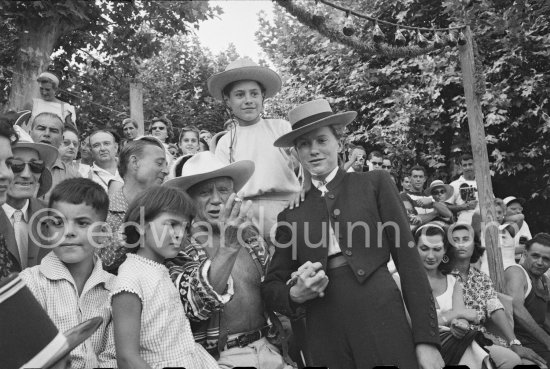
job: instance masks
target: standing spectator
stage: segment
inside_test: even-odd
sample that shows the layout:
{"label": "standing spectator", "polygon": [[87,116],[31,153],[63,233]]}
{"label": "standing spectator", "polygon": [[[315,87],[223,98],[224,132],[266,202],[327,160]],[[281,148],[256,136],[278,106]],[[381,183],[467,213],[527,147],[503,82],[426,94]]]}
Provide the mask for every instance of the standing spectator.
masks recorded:
{"label": "standing spectator", "polygon": [[76,114],[74,106],[66,102],[59,100],[56,95],[59,85],[59,80],[57,76],[50,72],[42,72],[36,80],[39,84],[40,98],[33,98],[32,109],[32,114],[31,121],[40,114],[46,112],[54,114],[60,118],[64,124],[67,123],[76,127]]}
{"label": "standing spectator", "polygon": [[[344,172],[338,165],[338,152],[341,148],[341,132],[356,116],[356,112],[333,113],[327,100],[316,100],[298,106],[288,113],[294,130],[276,140],[274,145],[285,147],[294,146],[301,164],[311,175],[313,186],[300,206],[279,213],[275,252],[261,290],[268,307],[293,318],[304,310],[308,365],[336,368],[370,368],[380,365],[395,365],[402,368],[442,368],[444,363],[440,355],[434,301],[419,255],[414,247],[406,246],[414,243],[397,189],[387,172],[378,170],[364,174]],[[407,321],[401,296],[387,266],[391,254],[401,277],[403,294],[412,320],[412,331]],[[382,233],[380,226],[390,221],[394,226],[385,228]],[[360,222],[362,231],[354,229]]]}
{"label": "standing spectator", "polygon": [[364,148],[360,146],[357,146],[353,148],[352,147],[350,156],[349,161],[345,163],[343,169],[348,172],[364,172],[364,168],[366,159],[366,152]]}
{"label": "standing spectator", "polygon": [[41,259],[49,250],[40,248],[46,244],[41,231],[41,220],[48,215],[43,212],[45,204],[36,198],[49,191],[52,185],[52,177],[49,169],[58,157],[58,151],[51,145],[30,142],[21,140],[12,146],[13,156],[11,167],[14,174],[14,178],[9,187],[6,201],[2,206],[0,213],[0,228],[6,240],[8,249],[16,260],[19,271],[39,264]]}
{"label": "standing spectator", "polygon": [[389,158],[385,157],[384,159],[383,157],[382,168],[382,169],[387,171],[391,173],[392,166],[391,161]]}
{"label": "standing spectator", "polygon": [[369,165],[369,169],[372,170],[380,170],[382,169],[383,161],[383,155],[378,151],[373,151],[368,154],[367,160]]}
{"label": "standing spectator", "polygon": [[476,208],[478,207],[478,203],[477,184],[475,178],[475,169],[472,155],[468,154],[463,154],[460,159],[460,166],[462,170],[462,175],[456,180],[450,183],[450,184],[454,189],[453,197],[447,201],[450,203],[449,208],[457,217],[457,223],[471,224],[472,218]]}
{"label": "standing spectator", "polygon": [[[44,112],[37,115],[34,119],[31,126],[30,136],[35,143],[42,143],[51,145],[57,149],[61,146],[65,125],[58,115],[48,112]],[[50,169],[52,176],[52,189],[59,183],[66,179],[80,177],[80,173],[74,168],[72,166],[68,166],[58,157],[57,159]],[[43,196],[43,200],[48,201],[51,189]]]}
{"label": "standing spectator", "polygon": [[127,250],[124,246],[123,240],[119,237],[120,227],[127,212],[129,204],[139,195],[149,187],[162,184],[167,174],[167,164],[163,146],[159,140],[149,136],[145,136],[128,143],[121,151],[118,169],[124,181],[122,187],[109,194],[109,209],[106,221],[110,228],[111,236],[102,249],[96,250],[102,261],[104,269],[116,275],[119,265],[125,260],[125,255]]}
{"label": "standing spectator", "polygon": [[276,222],[277,214],[291,203],[292,205],[299,201],[301,188],[293,169],[290,151],[274,147],[273,143],[277,138],[291,130],[288,121],[277,119],[264,119],[261,115],[264,109],[265,99],[272,97],[280,90],[282,82],[278,74],[268,68],[259,66],[250,59],[243,58],[231,62],[223,72],[215,74],[208,79],[207,83],[210,94],[217,99],[222,100],[236,124],[232,125],[229,132],[220,139],[216,147],[216,156],[226,164],[242,160],[252,160],[255,164],[255,173],[241,191],[240,197],[253,201],[253,222],[260,230],[262,236],[268,240],[272,228]]}
{"label": "standing spectator", "polygon": [[172,139],[173,131],[172,122],[163,116],[161,117],[153,118],[150,127],[149,131],[151,135],[161,141],[167,150],[168,144],[168,140]]}
{"label": "standing spectator", "polygon": [[420,165],[412,166],[410,173],[411,183],[411,189],[407,193],[411,199],[415,201],[415,208],[418,214],[428,214],[434,212],[433,205],[434,202],[432,197],[424,195],[424,186],[427,178],[426,174],[426,169]]}
{"label": "standing spectator", "polygon": [[125,118],[122,123],[124,136],[126,142],[130,142],[134,140],[138,135],[138,125],[137,123],[134,119],[130,118]]}
{"label": "standing spectator", "polygon": [[124,183],[118,172],[116,155],[118,148],[115,137],[110,131],[102,130],[98,130],[90,134],[89,139],[92,153],[93,163],[86,177],[101,185],[108,194],[112,180],[121,184]]}
{"label": "standing spectator", "polygon": [[203,129],[199,133],[199,137],[200,139],[204,139],[207,144],[210,144],[210,142],[213,136],[211,132]]}

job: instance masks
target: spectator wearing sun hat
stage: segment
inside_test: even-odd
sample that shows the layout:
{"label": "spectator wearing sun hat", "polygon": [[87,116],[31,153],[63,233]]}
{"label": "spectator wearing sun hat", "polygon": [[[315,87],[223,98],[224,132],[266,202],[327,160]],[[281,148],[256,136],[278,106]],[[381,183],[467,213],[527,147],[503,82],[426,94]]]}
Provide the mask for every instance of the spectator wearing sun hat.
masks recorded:
{"label": "spectator wearing sun hat", "polygon": [[239,196],[253,201],[253,222],[260,230],[264,238],[268,238],[270,230],[276,222],[277,214],[287,206],[289,202],[295,203],[300,195],[301,187],[292,164],[290,150],[273,146],[274,141],[279,137],[291,131],[290,122],[280,119],[264,119],[261,115],[264,109],[264,100],[277,94],[281,87],[282,81],[278,74],[269,68],[260,66],[249,59],[243,58],[231,62],[224,71],[213,75],[207,81],[209,92],[214,98],[223,101],[235,124],[230,127],[229,132],[222,137],[217,144],[215,155],[226,164],[242,160],[252,160],[255,164],[255,173],[240,192]]}
{"label": "spectator wearing sun hat", "polygon": [[514,237],[514,241],[516,246],[516,254],[519,254],[523,252],[526,242],[532,238],[530,230],[523,213],[523,206],[526,200],[513,196],[509,196],[503,199],[504,204],[506,208],[505,222],[513,223],[516,233]]}

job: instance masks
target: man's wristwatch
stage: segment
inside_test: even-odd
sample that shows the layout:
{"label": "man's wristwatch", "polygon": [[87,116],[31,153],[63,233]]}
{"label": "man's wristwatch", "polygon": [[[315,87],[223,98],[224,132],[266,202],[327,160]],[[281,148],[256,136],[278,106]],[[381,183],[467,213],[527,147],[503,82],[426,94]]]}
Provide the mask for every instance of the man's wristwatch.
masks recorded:
{"label": "man's wristwatch", "polygon": [[520,341],[516,338],[514,339],[509,342],[509,346],[513,346],[515,345],[520,346],[522,345]]}

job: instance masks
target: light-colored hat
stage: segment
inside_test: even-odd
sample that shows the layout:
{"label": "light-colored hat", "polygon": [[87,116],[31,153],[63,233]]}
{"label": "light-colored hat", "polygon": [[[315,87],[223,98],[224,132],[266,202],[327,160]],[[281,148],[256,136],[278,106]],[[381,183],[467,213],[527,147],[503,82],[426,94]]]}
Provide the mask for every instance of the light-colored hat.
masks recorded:
{"label": "light-colored hat", "polygon": [[215,74],[208,79],[207,84],[210,94],[215,98],[223,101],[223,96],[222,91],[230,83],[243,80],[251,80],[259,82],[265,89],[265,98],[273,97],[281,89],[282,81],[278,74],[269,68],[260,66],[248,58],[241,58],[232,62],[226,67],[225,71]]}
{"label": "light-colored hat", "polygon": [[61,360],[75,348],[91,336],[99,327],[104,320],[100,317],[92,318],[65,332],[61,333],[52,321],[21,278],[16,273],[0,282],[0,318],[2,328],[0,332],[0,352],[2,352],[2,368],[49,368]]}
{"label": "light-colored hat", "polygon": [[214,154],[219,141],[228,131],[222,131],[217,133],[211,138],[209,149]]}
{"label": "light-colored hat", "polygon": [[56,86],[59,86],[59,80],[57,76],[50,72],[43,72],[38,76],[37,81],[44,80],[44,79],[52,81]]}
{"label": "light-colored hat", "polygon": [[44,161],[46,167],[41,174],[39,182],[40,184],[36,197],[40,197],[47,193],[51,188],[53,183],[50,168],[53,166],[57,159],[59,154],[58,150],[52,145],[41,143],[34,143],[28,134],[20,134],[19,141],[12,146],[12,152],[19,148],[25,149],[31,149],[37,151],[40,159]]}
{"label": "light-colored hat", "polygon": [[289,111],[289,120],[292,127],[292,131],[282,136],[274,142],[274,146],[279,147],[292,147],[296,138],[306,133],[321,127],[336,125],[342,128],[353,121],[358,114],[354,111],[348,111],[337,113],[333,112],[327,100],[322,99],[318,99],[300,105]]}
{"label": "light-colored hat", "polygon": [[518,202],[522,207],[525,202],[525,199],[521,198],[518,198],[514,196],[509,196],[503,199],[503,203],[507,206],[511,203],[514,202]]}
{"label": "light-colored hat", "polygon": [[186,191],[194,185],[206,180],[221,177],[229,177],[233,179],[234,191],[237,192],[243,187],[252,175],[255,167],[253,161],[247,160],[243,160],[232,163],[228,165],[224,165],[214,154],[208,151],[196,153],[193,157],[186,161],[182,168],[182,176],[169,180],[162,185],[166,186],[173,187]]}
{"label": "light-colored hat", "polygon": [[451,197],[453,195],[454,189],[453,187],[447,184],[446,184],[441,180],[434,180],[430,185],[425,191],[424,194],[427,196],[431,196],[431,193],[433,189],[440,187],[444,187],[446,191],[446,196],[443,201],[445,201]]}

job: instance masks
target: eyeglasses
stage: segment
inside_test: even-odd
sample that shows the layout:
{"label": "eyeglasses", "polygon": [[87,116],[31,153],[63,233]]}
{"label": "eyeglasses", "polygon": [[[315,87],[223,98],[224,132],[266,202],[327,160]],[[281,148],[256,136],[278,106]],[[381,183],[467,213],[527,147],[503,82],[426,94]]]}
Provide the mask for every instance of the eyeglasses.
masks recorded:
{"label": "eyeglasses", "polygon": [[444,189],[440,189],[442,190],[435,190],[430,193],[433,195],[441,195],[446,193],[446,190]]}
{"label": "eyeglasses", "polygon": [[161,130],[161,131],[166,129],[166,127],[162,126],[154,126],[150,129],[153,130]]}
{"label": "eyeglasses", "polygon": [[391,169],[391,165],[382,165],[382,168],[387,169]]}
{"label": "eyeglasses", "polygon": [[375,166],[382,166],[382,162],[378,162],[372,161],[371,163]]}
{"label": "eyeglasses", "polygon": [[29,165],[30,170],[32,173],[39,174],[43,172],[45,168],[45,163],[41,160],[37,160],[26,162],[22,160],[18,159],[12,159],[8,161],[8,163],[14,173],[19,173],[24,171],[26,165]]}

